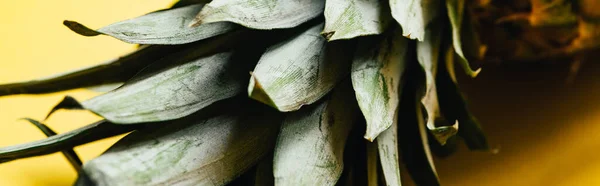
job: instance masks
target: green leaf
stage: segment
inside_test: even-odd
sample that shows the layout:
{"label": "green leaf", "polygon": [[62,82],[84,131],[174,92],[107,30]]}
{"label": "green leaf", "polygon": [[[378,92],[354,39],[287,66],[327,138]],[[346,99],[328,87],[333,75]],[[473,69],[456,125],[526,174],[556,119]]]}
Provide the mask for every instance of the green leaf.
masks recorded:
{"label": "green leaf", "polygon": [[73,148],[73,147],[106,138],[129,132],[137,128],[139,128],[144,125],[118,125],[105,121],[100,121],[84,127],[65,133],[52,136],[45,139],[23,144],[1,148],[0,149],[0,163],[2,163],[18,159],[49,154]]}
{"label": "green leaf", "polygon": [[[142,71],[135,77],[119,88],[81,103],[82,107],[99,115],[114,123],[125,124],[171,120],[183,117],[193,113],[217,101],[232,97],[243,92],[248,75],[244,73],[251,69],[252,65],[258,58],[262,49],[254,45],[254,49],[241,48],[237,50],[212,54],[221,50],[227,43],[236,42],[236,35],[229,35],[212,39],[216,41],[207,42],[207,44],[179,52],[159,60]],[[59,104],[54,110],[62,108]]]}
{"label": "green leaf", "polygon": [[214,0],[203,8],[192,23],[192,27],[214,22],[233,22],[252,29],[264,29],[268,30],[272,29],[291,28],[295,27],[316,17],[323,13],[325,2],[321,0]]}
{"label": "green leaf", "polygon": [[326,36],[329,41],[341,39],[349,39],[360,36],[373,35],[377,35],[383,33],[389,24],[389,7],[383,2],[387,1],[373,0],[327,0],[324,13],[326,22],[325,27],[321,34]]}
{"label": "green leaf", "polygon": [[250,97],[273,107],[281,111],[292,111],[297,110],[303,105],[310,104],[318,100],[325,95],[343,78],[350,72],[350,57],[351,49],[354,45],[350,42],[342,41],[328,43],[319,33],[323,28],[323,24],[319,24],[296,36],[288,40],[268,48],[260,59],[253,72],[248,89],[248,93]]}
{"label": "green leaf", "polygon": [[468,110],[466,102],[445,66],[440,66],[436,80],[439,94],[439,98],[440,108],[445,117],[451,120],[458,120],[460,127],[457,134],[464,139],[469,149],[474,150],[494,150],[489,148],[486,137],[477,120]]}
{"label": "green leaf", "polygon": [[438,186],[440,185],[439,181],[430,149],[427,135],[428,131],[424,119],[422,104],[420,102],[421,96],[416,92],[423,87],[423,72],[416,68],[417,63],[413,67],[407,70],[406,88],[402,94],[398,118],[400,119],[398,127],[398,139],[402,158],[410,175],[417,185]]}
{"label": "green leaf", "polygon": [[355,109],[355,103],[349,93],[351,87],[340,87],[333,92],[331,96],[325,99],[320,104],[311,105],[296,112],[289,113],[283,123],[276,145],[274,157],[274,167],[275,185],[334,185],[341,176],[343,168],[343,155],[346,139],[355,121],[355,116],[358,110]]}
{"label": "green leaf", "polygon": [[396,119],[400,93],[403,81],[401,78],[405,68],[407,50],[407,39],[403,38],[398,28],[385,34],[386,36],[370,38],[360,38],[352,65],[352,70],[351,74],[353,87],[358,103],[367,123],[367,128],[364,136],[367,140],[372,141],[382,132],[398,121]]}
{"label": "green leaf", "polygon": [[440,0],[390,0],[389,4],[393,18],[401,25],[403,31],[403,35],[411,39],[416,39],[422,41],[425,37],[425,29],[428,24],[437,16],[440,6]]}
{"label": "green leaf", "polygon": [[[101,34],[108,35],[125,42],[139,44],[151,44],[172,45],[189,43],[219,35],[233,30],[237,28],[235,24],[223,22],[217,23],[206,24],[196,27],[188,27],[189,23],[193,20],[196,14],[203,8],[204,4],[196,4],[180,8],[151,13],[135,18],[111,24],[94,31],[78,23],[71,21],[65,21],[64,24],[75,32],[85,36],[95,36]],[[90,34],[96,32],[98,34]]]}
{"label": "green leaf", "polygon": [[[393,185],[400,186],[402,182],[401,183],[400,164],[399,152],[398,135],[398,123],[394,121],[394,124],[387,129],[381,133],[377,139],[377,142],[379,157],[383,174],[386,183],[391,186]],[[395,117],[394,120],[398,120]]]}
{"label": "green leaf", "polygon": [[[68,150],[63,150],[62,153],[76,171],[79,172],[82,170],[82,162],[78,156],[73,149],[66,149]],[[22,118],[32,124],[45,134],[48,138],[49,137],[57,135],[58,134],[46,125],[36,120],[29,118]]]}
{"label": "green leaf", "polygon": [[441,114],[439,106],[438,95],[436,85],[436,78],[438,67],[441,51],[440,52],[442,31],[439,25],[439,20],[429,25],[426,30],[425,39],[416,43],[417,59],[421,67],[424,71],[425,76],[425,80],[423,88],[421,102],[424,106],[426,110],[426,117],[427,115],[426,125],[435,138],[441,145],[445,144],[448,138],[456,134],[458,130],[458,123],[451,121],[447,121]]}
{"label": "green leaf", "polygon": [[461,28],[463,20],[463,15],[465,12],[465,0],[446,0],[446,5],[449,19],[450,19],[452,30],[452,36],[453,46],[456,53],[459,57],[459,62],[466,74],[471,77],[476,77],[481,70],[480,68],[474,71],[471,68],[463,52],[461,40]]}
{"label": "green leaf", "polygon": [[270,152],[273,148],[282,117],[273,110],[257,107],[248,102],[241,102],[242,108],[232,104],[218,111],[216,115],[208,117],[201,117],[194,115],[162,125],[154,125],[135,131],[118,142],[102,155],[84,165],[85,172],[89,174],[92,180],[99,185],[223,185],[233,180],[255,165],[259,160]]}
{"label": "green leaf", "polygon": [[181,45],[179,46],[145,46],[131,53],[124,56],[99,65],[94,66],[37,80],[26,81],[0,85],[0,96],[20,94],[41,94],[67,90],[77,88],[87,87],[124,82],[132,77],[142,69],[156,60],[170,53],[182,49],[188,45]]}

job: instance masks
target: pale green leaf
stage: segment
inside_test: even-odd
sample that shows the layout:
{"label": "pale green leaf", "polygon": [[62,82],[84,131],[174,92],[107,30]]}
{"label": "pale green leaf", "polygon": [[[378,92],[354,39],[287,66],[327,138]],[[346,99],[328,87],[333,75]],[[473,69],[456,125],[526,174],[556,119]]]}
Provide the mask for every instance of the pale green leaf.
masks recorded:
{"label": "pale green leaf", "polygon": [[401,183],[400,165],[398,137],[398,127],[396,122],[386,130],[381,133],[376,140],[378,148],[379,157],[385,181],[388,186],[400,186],[402,182]]}
{"label": "pale green leaf", "polygon": [[319,24],[296,36],[288,40],[268,48],[257,64],[252,75],[248,89],[248,93],[250,97],[276,108],[281,111],[290,111],[297,110],[303,105],[310,104],[318,100],[329,92],[350,70],[350,54],[352,45],[347,42],[332,42],[328,43],[319,33],[323,28],[323,24]]}
{"label": "pale green leaf", "polygon": [[180,118],[193,113],[217,101],[234,96],[242,92],[245,85],[244,76],[239,76],[244,72],[236,64],[242,63],[232,58],[233,52],[215,54],[185,63],[145,77],[132,80],[120,88],[89,100],[81,103],[84,108],[88,109],[113,122],[123,124],[156,121],[161,121]]}
{"label": "pale green leaf", "polygon": [[55,75],[51,77],[34,80],[0,85],[0,96],[20,94],[41,94],[67,90],[76,88],[89,87],[123,82],[131,78],[143,68],[147,66],[156,60],[168,54],[186,47],[186,45],[178,46],[145,46],[131,53],[119,58],[97,65],[70,72]]}
{"label": "pale green leaf", "polygon": [[275,185],[317,185],[322,186],[335,185],[342,173],[343,167],[343,155],[346,139],[352,127],[357,112],[352,97],[347,94],[350,88],[339,87],[341,89],[336,89],[330,97],[318,104],[311,105],[296,112],[289,113],[284,121],[276,145],[274,159],[274,167]]}
{"label": "pale green leaf", "polygon": [[463,52],[461,38],[461,31],[463,19],[463,16],[465,12],[465,0],[446,0],[446,4],[448,16],[450,20],[452,29],[452,41],[453,47],[456,53],[459,57],[459,62],[466,74],[472,77],[476,77],[481,70],[480,68],[474,71],[471,68]]}
{"label": "pale green leaf", "polygon": [[440,0],[389,0],[392,17],[401,25],[403,31],[403,35],[411,39],[416,39],[421,41],[424,39],[426,26],[437,16],[440,9]]}
{"label": "pale green leaf", "polygon": [[321,32],[331,41],[341,39],[349,39],[360,36],[373,35],[377,35],[383,33],[389,24],[389,6],[385,3],[388,1],[374,0],[327,0],[326,3],[324,14],[326,22],[324,30]]}
{"label": "pale green leaf", "polygon": [[84,170],[97,185],[129,186],[140,185],[146,186],[159,185],[224,185],[233,180],[255,165],[259,160],[273,149],[281,119],[274,111],[268,111],[254,107],[248,108],[247,103],[244,108],[221,110],[223,114],[207,117],[198,117],[194,115],[178,120],[171,121],[164,125],[155,125],[135,131],[118,142],[106,152],[97,158],[90,161],[84,165]]}
{"label": "pale green leaf", "polygon": [[[236,24],[222,22],[218,23],[204,24],[197,27],[190,27],[188,26],[198,12],[203,8],[204,4],[197,4],[184,7],[151,13],[135,18],[111,24],[94,31],[78,23],[71,21],[66,21],[63,23],[72,30],[85,36],[94,36],[100,34],[108,35],[128,43],[145,44],[157,44],[168,45],[189,43],[208,38],[228,32],[236,28]],[[87,34],[96,32],[99,34]]]}
{"label": "pale green leaf", "polygon": [[422,105],[420,101],[422,95],[417,92],[424,87],[422,83],[423,73],[418,66],[412,66],[415,68],[408,69],[406,75],[411,81],[406,81],[404,91],[402,95],[398,118],[402,120],[398,124],[398,140],[402,159],[412,179],[417,185],[436,186],[440,185],[429,144],[427,127],[424,119],[424,115]]}
{"label": "pale green leaf", "polygon": [[399,96],[402,85],[402,75],[405,69],[408,40],[401,36],[400,29],[396,29],[392,32],[387,32],[384,37],[368,38],[360,38],[352,65],[351,79],[358,103],[368,125],[364,136],[367,140],[372,141],[382,132],[388,128],[396,122],[397,110],[399,102]]}
{"label": "pale green leaf", "polygon": [[[440,22],[434,22],[427,27],[424,41],[418,41],[416,45],[417,49],[417,59],[425,74],[425,83],[421,102],[425,107],[427,114],[426,126],[434,136],[439,143],[443,145],[445,144],[447,139],[456,133],[458,129],[458,124],[453,122],[449,123],[442,117],[440,110],[438,98],[438,92],[436,86],[436,78],[438,67],[438,61],[442,52],[440,51],[442,30],[439,25],[435,24]],[[453,127],[446,125],[455,124]]]}
{"label": "pale green leaf", "polygon": [[258,29],[269,29],[291,28],[295,27],[322,14],[325,3],[323,0],[214,0],[203,8],[192,23],[192,26],[198,26],[214,22],[233,22],[249,28]]}
{"label": "pale green leaf", "polygon": [[0,148],[0,163],[2,163],[18,159],[49,154],[73,148],[73,147],[106,138],[129,132],[137,128],[139,128],[144,125],[118,125],[105,121],[101,121],[69,132],[56,135],[40,140],[28,143],[12,146]]}
{"label": "pale green leaf", "polygon": [[207,41],[205,45],[202,45],[182,51],[161,59],[145,69],[132,79],[119,88],[81,103],[83,107],[101,116],[114,123],[125,124],[160,121],[175,119],[189,115],[217,101],[232,97],[243,92],[246,85],[247,72],[251,69],[253,62],[257,59],[262,47],[255,47],[251,49],[242,48],[238,50],[213,54],[219,51],[229,43],[236,42],[239,35],[230,34]]}

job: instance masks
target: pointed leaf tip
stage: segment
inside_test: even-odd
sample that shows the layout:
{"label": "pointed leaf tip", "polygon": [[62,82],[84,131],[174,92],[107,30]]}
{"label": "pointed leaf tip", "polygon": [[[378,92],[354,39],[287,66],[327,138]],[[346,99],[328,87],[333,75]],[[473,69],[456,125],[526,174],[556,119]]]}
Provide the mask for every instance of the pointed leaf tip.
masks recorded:
{"label": "pointed leaf tip", "polygon": [[87,37],[93,36],[97,36],[103,34],[85,26],[84,25],[77,22],[68,20],[64,20],[63,23],[63,25],[67,26],[68,28],[74,32],[83,36],[89,36]]}
{"label": "pointed leaf tip", "polygon": [[250,82],[248,87],[248,91],[249,97],[265,104],[274,108],[278,109],[277,106],[265,91],[260,83],[251,71],[251,77]]}
{"label": "pointed leaf tip", "polygon": [[47,115],[44,120],[46,120],[54,113],[59,110],[64,109],[71,109],[75,110],[80,109],[84,109],[82,105],[74,98],[68,95],[64,97],[62,101],[52,108],[51,110]]}

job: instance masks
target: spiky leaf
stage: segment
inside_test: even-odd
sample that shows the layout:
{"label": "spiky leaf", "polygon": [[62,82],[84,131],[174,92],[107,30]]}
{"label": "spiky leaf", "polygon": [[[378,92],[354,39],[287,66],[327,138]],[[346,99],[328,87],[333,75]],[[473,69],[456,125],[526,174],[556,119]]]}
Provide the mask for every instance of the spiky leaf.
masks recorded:
{"label": "spiky leaf", "polygon": [[345,42],[335,42],[329,43],[318,34],[323,29],[323,24],[319,24],[292,38],[269,48],[261,58],[255,68],[248,88],[248,92],[251,98],[255,99],[276,108],[281,111],[290,111],[297,110],[303,105],[311,104],[325,95],[347,74],[350,69],[349,52],[352,46]]}
{"label": "spiky leaf", "polygon": [[36,141],[18,145],[0,148],[0,163],[11,161],[17,159],[50,154],[72,148],[79,145],[110,137],[129,132],[135,129],[139,128],[144,125],[118,125],[105,121],[102,121],[65,133],[60,134]]}
{"label": "spiky leaf", "polygon": [[397,111],[399,100],[399,95],[402,85],[402,75],[405,69],[407,50],[407,40],[400,34],[400,29],[396,29],[395,31],[389,32],[383,37],[369,38],[363,38],[359,41],[355,56],[352,65],[352,70],[351,74],[353,87],[356,95],[356,98],[367,123],[367,128],[364,136],[367,140],[372,141],[382,132],[388,128],[396,122]]}
{"label": "spiky leaf", "polygon": [[403,35],[411,39],[423,40],[425,36],[425,29],[428,24],[436,17],[440,9],[440,0],[390,0],[389,4],[393,18],[401,25],[403,31]]}
{"label": "spiky leaf", "polygon": [[129,54],[102,64],[65,73],[60,74],[50,77],[37,80],[13,83],[0,85],[0,96],[19,94],[41,94],[67,90],[77,88],[87,87],[124,82],[132,77],[142,69],[157,59],[182,48],[187,47],[187,45],[179,45],[177,46],[145,46]]}
{"label": "spiky leaf", "polygon": [[192,26],[197,26],[209,23],[226,21],[236,23],[249,28],[258,29],[269,29],[292,28],[301,24],[322,14],[325,3],[321,0],[214,0],[203,8],[192,23]]}
{"label": "spiky leaf", "polygon": [[453,47],[456,53],[459,57],[459,62],[466,74],[472,77],[476,77],[479,72],[482,69],[478,69],[474,71],[471,68],[463,52],[461,39],[461,33],[463,18],[465,11],[465,0],[446,0],[446,4],[448,16],[450,20],[452,29],[452,39]]}
{"label": "spiky leaf", "polygon": [[425,36],[427,37],[422,41],[418,41],[416,45],[417,55],[417,59],[421,67],[424,71],[425,77],[425,83],[423,87],[421,102],[424,106],[426,110],[426,117],[427,115],[426,125],[435,138],[440,144],[444,145],[447,139],[457,133],[458,129],[458,124],[453,121],[448,121],[442,116],[440,111],[437,90],[435,82],[438,68],[438,61],[441,53],[440,49],[441,43],[441,30],[440,26],[434,23],[439,23],[437,22],[433,22],[434,24],[430,24],[427,28]]}
{"label": "spiky leaf", "polygon": [[244,105],[246,110],[231,108],[227,111],[221,109],[222,114],[205,118],[193,115],[180,120],[176,120],[167,125],[157,125],[133,132],[118,142],[105,153],[99,157],[85,164],[84,169],[90,176],[93,181],[99,185],[223,185],[231,181],[253,166],[265,155],[272,150],[281,119],[275,111],[266,111],[252,106]]}
{"label": "spiky leaf", "polygon": [[[115,23],[101,28],[96,31],[90,29],[76,22],[70,21],[65,21],[64,24],[72,30],[85,36],[93,36],[101,34],[108,35],[128,43],[145,44],[156,44],[169,45],[189,43],[208,38],[228,32],[236,28],[235,24],[225,22],[206,24],[196,27],[189,27],[190,22],[194,20],[195,15],[204,7],[204,4],[196,4],[179,8],[151,13],[135,18]],[[95,32],[98,34],[90,34]]]}
{"label": "spiky leaf", "polygon": [[279,135],[277,140],[274,158],[274,167],[275,185],[334,185],[337,181],[342,173],[343,167],[343,154],[347,136],[352,127],[355,117],[356,111],[353,99],[348,95],[349,87],[346,89],[342,88],[336,89],[332,95],[321,103],[309,106],[298,111],[289,114],[284,121]]}
{"label": "spiky leaf", "polygon": [[360,36],[382,34],[386,29],[389,22],[389,7],[385,1],[377,0],[327,0],[324,13],[326,22],[325,27],[322,33],[328,40],[349,39]]}

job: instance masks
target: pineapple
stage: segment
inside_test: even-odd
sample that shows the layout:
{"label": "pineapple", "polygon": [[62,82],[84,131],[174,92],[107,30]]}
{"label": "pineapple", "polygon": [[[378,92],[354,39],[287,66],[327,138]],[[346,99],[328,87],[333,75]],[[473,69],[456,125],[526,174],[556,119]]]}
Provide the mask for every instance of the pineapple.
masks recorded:
{"label": "pineapple", "polygon": [[[107,35],[128,43],[141,44],[136,51],[104,64],[44,79],[0,85],[0,96],[20,94],[42,94],[84,87],[117,84],[123,85],[84,102],[67,96],[51,110],[48,116],[59,109],[86,109],[105,119],[70,132],[57,134],[41,122],[27,119],[47,135],[47,139],[0,149],[0,163],[24,158],[62,152],[78,172],[77,185],[388,185],[401,185],[400,169],[404,166],[417,185],[440,185],[432,156],[446,156],[453,152],[458,142],[464,142],[470,150],[496,152],[488,144],[476,118],[470,113],[457,85],[455,63],[467,76],[475,77],[481,69],[473,70],[469,62],[481,62],[490,60],[531,61],[556,57],[577,57],[597,47],[596,14],[584,4],[598,5],[593,1],[533,0],[529,3],[452,0],[391,0],[383,2],[372,0],[180,0],[170,8],[119,22],[94,30],[74,21],[64,21],[65,26],[83,36]],[[78,145],[130,132],[100,156],[82,165],[72,148]],[[544,33],[548,27],[558,28]],[[514,46],[509,49],[495,46]],[[524,12],[530,5],[531,13]]]}

